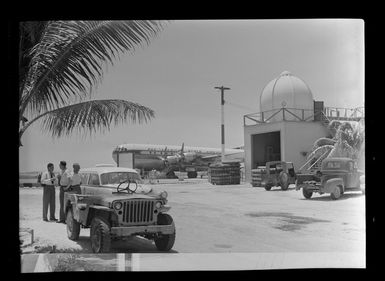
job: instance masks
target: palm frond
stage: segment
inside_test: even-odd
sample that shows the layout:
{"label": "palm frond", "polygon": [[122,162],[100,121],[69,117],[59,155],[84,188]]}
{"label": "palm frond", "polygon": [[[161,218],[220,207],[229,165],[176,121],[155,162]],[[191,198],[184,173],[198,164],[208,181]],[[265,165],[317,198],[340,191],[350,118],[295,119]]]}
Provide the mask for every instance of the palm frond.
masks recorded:
{"label": "palm frond", "polygon": [[136,47],[146,45],[162,28],[165,22],[157,21],[53,21],[47,23],[39,43],[30,51],[31,59],[29,70],[25,79],[20,101],[20,114],[23,114],[25,110],[36,115],[67,105],[70,97],[84,98],[89,95],[93,87],[99,83],[103,75],[103,69],[106,63],[112,63],[125,51],[134,51]]}
{"label": "palm frond", "polygon": [[141,123],[149,121],[150,119],[154,117],[154,111],[144,106],[123,100],[92,100],[62,107],[46,113],[42,116],[43,120],[43,128],[51,133],[53,137],[60,137],[64,135],[71,135],[76,129],[78,133],[94,133],[98,131],[103,132],[110,129],[110,124],[118,125],[128,121]]}
{"label": "palm frond", "polygon": [[317,139],[315,142],[314,142],[312,150],[316,150],[315,149],[324,145],[334,145],[337,141],[333,139],[329,138],[323,138],[325,137]]}
{"label": "palm frond", "polygon": [[318,147],[310,153],[307,157],[308,161],[311,158],[318,158],[328,151],[330,151],[336,146],[334,145],[324,145],[319,147]]}

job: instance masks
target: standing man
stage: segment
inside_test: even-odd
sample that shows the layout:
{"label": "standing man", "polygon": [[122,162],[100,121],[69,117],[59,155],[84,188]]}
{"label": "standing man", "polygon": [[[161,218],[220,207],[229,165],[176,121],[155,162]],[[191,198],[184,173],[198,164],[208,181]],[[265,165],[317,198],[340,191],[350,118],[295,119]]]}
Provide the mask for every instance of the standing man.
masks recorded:
{"label": "standing man", "polygon": [[48,207],[49,205],[50,209],[50,221],[58,221],[55,217],[55,185],[54,187],[55,180],[55,176],[53,172],[54,168],[54,165],[50,162],[47,166],[47,171],[43,172],[41,176],[41,184],[43,187],[43,221],[48,221],[47,217]]}
{"label": "standing man", "polygon": [[59,200],[60,202],[60,212],[59,219],[58,223],[65,223],[64,203],[64,192],[65,192],[69,189],[70,185],[70,176],[69,172],[66,167],[66,162],[64,161],[60,161],[59,165],[60,169],[61,170],[59,175],[58,176],[58,181],[60,188]]}
{"label": "standing man", "polygon": [[70,181],[71,186],[69,191],[73,192],[71,193],[81,194],[81,190],[80,185],[82,184],[81,180],[81,176],[79,174],[80,166],[78,163],[74,163],[73,166],[73,173],[71,178]]}

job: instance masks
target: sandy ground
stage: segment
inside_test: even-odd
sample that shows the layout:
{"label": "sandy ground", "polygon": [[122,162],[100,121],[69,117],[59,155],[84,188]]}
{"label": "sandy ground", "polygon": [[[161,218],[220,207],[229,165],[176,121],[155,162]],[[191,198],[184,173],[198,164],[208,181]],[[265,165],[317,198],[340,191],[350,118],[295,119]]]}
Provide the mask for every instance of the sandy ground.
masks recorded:
{"label": "sandy ground", "polygon": [[[308,252],[352,252],[365,254],[365,196],[358,192],[345,193],[338,201],[331,200],[329,195],[315,195],[309,200],[304,199],[300,191],[295,191],[292,185],[287,192],[276,187],[269,191],[246,184],[227,186],[213,186],[204,179],[189,179],[182,182],[171,180],[161,184],[152,185],[154,189],[167,191],[169,195],[169,203],[172,207],[169,213],[175,220],[177,236],[172,252],[187,253],[239,253]],[[89,235],[89,229],[82,229],[78,241],[70,241],[66,235],[66,225],[42,221],[42,188],[20,188],[20,227],[34,229],[34,244],[22,246],[23,253],[49,252],[64,253],[91,253]],[[150,241],[136,237],[123,241],[112,242],[112,253],[158,253],[155,245]],[[58,190],[56,190],[56,217],[59,210]],[[28,240],[23,233],[24,240]]]}

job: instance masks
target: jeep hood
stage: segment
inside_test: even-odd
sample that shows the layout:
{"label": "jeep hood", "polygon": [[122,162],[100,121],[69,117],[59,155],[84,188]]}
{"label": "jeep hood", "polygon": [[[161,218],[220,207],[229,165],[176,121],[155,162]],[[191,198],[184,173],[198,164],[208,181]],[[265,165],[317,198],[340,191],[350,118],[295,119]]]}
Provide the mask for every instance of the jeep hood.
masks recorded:
{"label": "jeep hood", "polygon": [[95,196],[93,197],[93,201],[95,204],[104,206],[109,207],[110,203],[116,200],[136,200],[140,199],[145,200],[153,200],[160,199],[160,197],[155,194],[151,195],[139,194],[115,193],[115,194],[99,196]]}
{"label": "jeep hood", "polygon": [[115,193],[117,194],[113,194],[110,196],[105,196],[101,198],[104,201],[108,203],[116,200],[135,200],[140,199],[151,200],[160,199],[159,196],[153,195],[153,196],[142,194],[129,194]]}

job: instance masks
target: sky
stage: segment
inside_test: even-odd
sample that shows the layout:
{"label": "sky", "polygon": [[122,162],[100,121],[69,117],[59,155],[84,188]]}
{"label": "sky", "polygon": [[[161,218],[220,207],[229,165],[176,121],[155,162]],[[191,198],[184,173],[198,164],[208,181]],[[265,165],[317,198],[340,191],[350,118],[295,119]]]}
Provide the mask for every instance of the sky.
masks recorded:
{"label": "sky", "polygon": [[303,80],[310,88],[315,100],[324,101],[325,106],[349,108],[364,106],[364,21],[357,19],[294,19],[292,20],[178,20],[167,23],[165,27],[150,44],[133,52],[122,55],[121,59],[106,68],[102,82],[94,92],[92,99],[123,99],[142,104],[155,110],[155,118],[148,123],[136,124],[128,123],[111,127],[112,130],[86,137],[75,134],[68,137],[54,138],[47,132],[42,130],[40,121],[31,125],[22,137],[23,146],[19,150],[19,172],[46,170],[47,163],[53,162],[57,171],[59,161],[64,160],[72,167],[72,163],[78,162],[83,168],[102,163],[115,164],[112,158],[112,151],[116,146],[126,143],[155,144],[217,147],[221,147],[220,114],[220,92],[213,87],[224,86],[232,89],[225,92],[225,148],[242,146],[244,142],[243,115],[259,112],[259,98],[265,85],[286,70]]}

